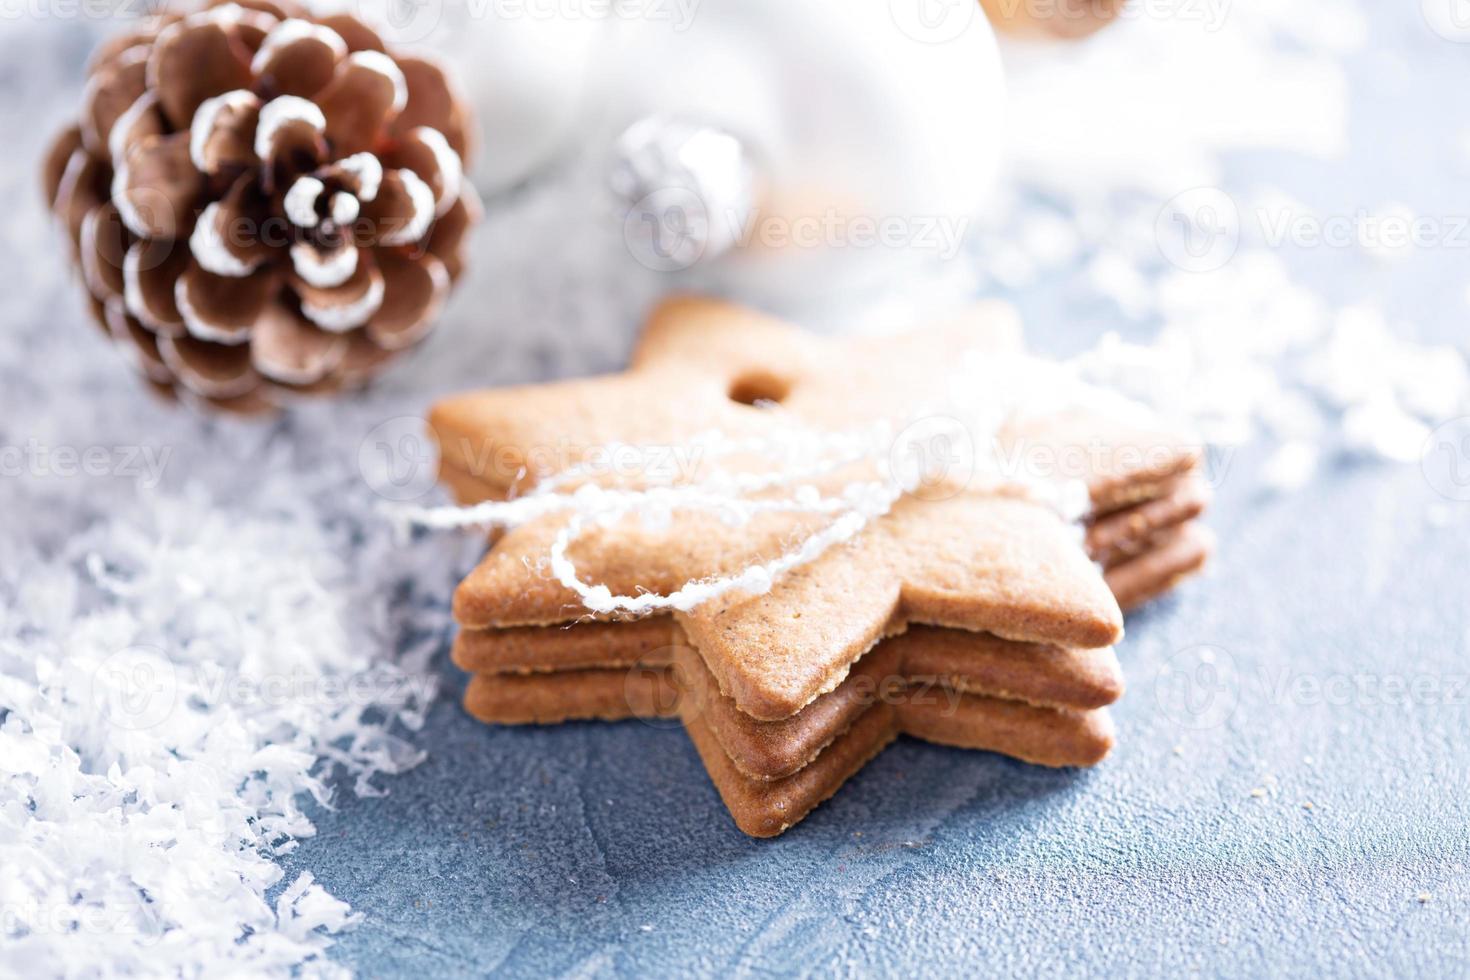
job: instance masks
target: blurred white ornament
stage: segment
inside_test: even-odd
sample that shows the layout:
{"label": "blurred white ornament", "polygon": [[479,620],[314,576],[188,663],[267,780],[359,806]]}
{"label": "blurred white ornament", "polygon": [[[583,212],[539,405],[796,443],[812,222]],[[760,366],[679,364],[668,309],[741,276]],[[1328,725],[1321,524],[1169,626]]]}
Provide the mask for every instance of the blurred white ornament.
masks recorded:
{"label": "blurred white ornament", "polygon": [[791,309],[891,284],[958,253],[971,217],[984,205],[998,169],[1003,139],[1005,93],[1000,61],[989,25],[973,4],[949,5],[924,18],[923,0],[805,0],[642,0],[618,5],[592,78],[600,100],[591,117],[604,152],[630,252],[644,266],[679,275],[679,285],[710,289],[769,306]]}
{"label": "blurred white ornament", "polygon": [[624,207],[624,240],[638,262],[655,271],[672,272],[690,268],[702,260],[716,258],[738,245],[744,230],[755,215],[760,195],[756,183],[756,167],[742,138],[717,127],[677,117],[650,115],[637,121],[621,134],[614,147],[609,183]]}
{"label": "blurred white ornament", "polygon": [[369,19],[388,40],[435,50],[455,66],[477,117],[479,132],[470,174],[481,192],[492,193],[522,182],[575,143],[583,125],[588,75],[594,45],[606,28],[604,2],[572,0],[347,0],[348,8]]}
{"label": "blurred white ornament", "polygon": [[[976,3],[963,0],[802,0],[344,0],[380,23],[387,38],[438,50],[458,66],[479,120],[481,137],[472,173],[481,189],[491,193],[523,181],[564,151],[580,148],[609,173],[618,200],[615,216],[634,260],[669,277],[668,287],[710,290],[787,311],[862,306],[883,291],[945,303],[928,285],[954,274],[970,220],[986,204],[1004,147],[1004,82],[993,33]],[[571,201],[578,214],[597,217],[596,202]]]}

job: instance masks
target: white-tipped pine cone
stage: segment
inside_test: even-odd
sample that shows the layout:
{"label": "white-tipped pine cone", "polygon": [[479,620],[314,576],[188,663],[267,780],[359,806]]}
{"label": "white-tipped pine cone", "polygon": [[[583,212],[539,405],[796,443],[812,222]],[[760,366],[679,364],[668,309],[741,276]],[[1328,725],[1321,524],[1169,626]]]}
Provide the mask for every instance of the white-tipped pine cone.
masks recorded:
{"label": "white-tipped pine cone", "polygon": [[45,193],[70,235],[100,323],[135,359],[154,386],[241,412],[270,412],[293,394],[328,393],[360,385],[428,332],[462,267],[461,247],[480,210],[473,189],[462,177],[470,136],[469,112],[442,67],[427,57],[390,52],[375,33],[349,14],[314,18],[278,0],[247,0],[164,17],[104,45],[92,59],[80,122],[59,135],[45,161]]}

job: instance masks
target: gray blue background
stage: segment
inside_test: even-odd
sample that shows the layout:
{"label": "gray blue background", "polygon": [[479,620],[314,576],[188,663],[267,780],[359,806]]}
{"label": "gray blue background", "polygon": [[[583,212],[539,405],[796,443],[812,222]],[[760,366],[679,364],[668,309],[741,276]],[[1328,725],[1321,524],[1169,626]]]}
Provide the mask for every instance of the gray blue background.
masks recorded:
{"label": "gray blue background", "polygon": [[[305,869],[366,917],[331,954],[364,976],[971,973],[1099,975],[1464,976],[1470,969],[1470,614],[1466,614],[1470,505],[1441,497],[1416,466],[1388,466],[1334,457],[1316,480],[1296,495],[1266,496],[1255,478],[1266,449],[1249,445],[1215,459],[1216,499],[1209,520],[1222,542],[1209,574],[1130,620],[1121,654],[1131,688],[1117,710],[1119,750],[1092,773],[1055,772],[901,739],[798,827],[775,841],[752,841],[736,831],[681,730],[636,722],[509,730],[477,725],[456,704],[463,682],[441,654],[445,693],[416,739],[430,758],[374,799],[338,792],[334,809],[313,811],[320,832],[287,859],[287,881]],[[1470,212],[1465,96],[1470,48],[1433,37],[1411,3],[1371,5],[1371,41],[1351,58],[1351,151],[1330,163],[1264,152],[1227,156],[1226,189],[1278,186],[1325,214],[1396,202],[1439,215]],[[1330,249],[1285,253],[1295,274],[1334,304],[1371,301],[1425,337],[1466,345],[1467,251],[1443,248],[1391,266]],[[34,151],[77,95],[68,85],[96,33],[68,23],[0,34],[3,125],[20,149],[3,162],[6,193],[32,211]],[[1115,327],[1147,337],[1064,269],[1016,294],[1038,345],[1065,354]],[[568,300],[553,257],[526,262],[504,222],[481,237],[484,289],[540,299],[547,320],[586,321],[602,285],[579,283]],[[567,350],[549,335],[506,333],[486,380],[522,380],[617,367],[636,317],[628,303],[616,331]],[[38,279],[33,232],[7,227],[6,289]],[[534,211],[512,192],[491,208]],[[441,341],[428,363],[458,360]]]}

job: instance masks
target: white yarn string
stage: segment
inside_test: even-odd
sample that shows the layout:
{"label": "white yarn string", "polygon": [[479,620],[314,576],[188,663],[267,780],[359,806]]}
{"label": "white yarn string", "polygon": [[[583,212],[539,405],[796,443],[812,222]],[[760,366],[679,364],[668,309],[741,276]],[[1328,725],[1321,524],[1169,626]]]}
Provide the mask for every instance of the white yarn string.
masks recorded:
{"label": "white yarn string", "polygon": [[[557,512],[571,513],[549,550],[550,569],[557,582],[574,593],[589,611],[599,614],[686,610],[737,589],[752,595],[768,592],[776,578],[815,560],[833,546],[853,539],[909,490],[892,477],[886,456],[888,425],[877,425],[849,433],[823,433],[794,429],[765,438],[733,440],[713,431],[690,442],[701,462],[736,455],[752,455],[764,461],[796,461],[768,472],[731,472],[716,468],[698,483],[675,485],[673,474],[656,474],[653,485],[635,489],[609,488],[588,481],[569,491],[558,488],[595,475],[595,467],[582,463],[547,478],[522,497],[467,506],[385,508],[403,531],[416,527],[438,530],[469,527],[515,528]],[[832,521],[780,556],[731,575],[690,582],[669,594],[614,595],[606,586],[584,583],[567,552],[589,527],[605,527],[636,513],[649,523],[677,512],[707,513],[734,527],[765,513],[801,513],[832,516]],[[869,460],[877,466],[879,479],[848,483],[836,495],[824,495],[810,482],[801,483],[789,497],[754,500],[748,495],[812,479]],[[655,448],[620,445],[606,447],[648,458]]]}
{"label": "white yarn string", "polygon": [[[592,613],[640,615],[660,611],[686,611],[735,590],[754,596],[768,592],[779,577],[814,561],[832,547],[852,540],[922,482],[921,472],[894,473],[890,460],[899,455],[896,437],[918,423],[944,420],[965,430],[977,458],[976,438],[983,435],[992,442],[1008,420],[1059,410],[1064,404],[1100,404],[1076,378],[1058,394],[1056,380],[1072,367],[1023,356],[990,360],[982,372],[966,357],[963,384],[952,378],[943,399],[949,410],[917,413],[898,427],[884,421],[848,432],[817,432],[792,419],[786,429],[756,438],[733,439],[716,430],[701,434],[684,445],[692,459],[709,471],[697,482],[679,483],[679,474],[662,464],[669,448],[615,443],[599,447],[608,456],[635,462],[645,485],[635,488],[606,487],[594,482],[605,470],[589,459],[544,478],[522,497],[467,506],[387,508],[401,529],[515,528],[555,513],[570,513],[548,552],[550,573]],[[826,515],[832,519],[783,554],[727,575],[691,581],[669,593],[614,594],[607,586],[583,581],[568,551],[592,527],[609,527],[635,514],[647,524],[664,523],[676,512],[708,513],[730,526],[740,526],[765,513]],[[1058,481],[982,468],[976,458],[969,462],[990,477],[1022,488],[1072,522],[1086,510],[1086,487],[1080,480]],[[838,493],[823,495],[811,481],[863,462],[874,466],[876,478],[848,482]],[[736,455],[753,457],[770,469],[734,471],[711,464]],[[752,495],[792,486],[789,496],[763,500]]]}
{"label": "white yarn string", "polygon": [[594,613],[628,612],[636,615],[657,611],[688,611],[701,604],[736,590],[752,595],[768,593],[774,581],[790,570],[812,562],[832,546],[851,540],[871,521],[886,514],[904,491],[895,484],[871,482],[850,484],[839,498],[820,498],[813,506],[803,506],[798,500],[759,502],[756,511],[741,515],[745,520],[761,510],[780,510],[834,513],[838,516],[823,529],[805,538],[798,547],[766,562],[750,565],[737,574],[690,582],[669,594],[645,593],[634,596],[613,595],[606,585],[588,585],[579,578],[567,551],[589,522],[578,513],[558,534],[550,550],[551,569],[558,582],[577,594],[584,606]]}

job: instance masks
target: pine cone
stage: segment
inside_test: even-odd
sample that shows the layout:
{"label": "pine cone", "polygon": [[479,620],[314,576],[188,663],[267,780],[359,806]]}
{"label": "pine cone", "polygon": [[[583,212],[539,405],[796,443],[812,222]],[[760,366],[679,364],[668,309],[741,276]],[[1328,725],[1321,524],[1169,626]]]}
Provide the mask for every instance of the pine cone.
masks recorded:
{"label": "pine cone", "polygon": [[480,209],[472,186],[461,178],[470,136],[469,113],[442,67],[422,56],[390,53],[376,33],[348,14],[315,18],[278,0],[250,0],[161,17],[104,45],[92,59],[80,121],[57,137],[44,165],[46,199],[69,233],[99,322],[136,360],[153,387],[240,412],[271,412],[293,394],[330,393],[362,384],[429,331],[462,264],[461,246]]}

